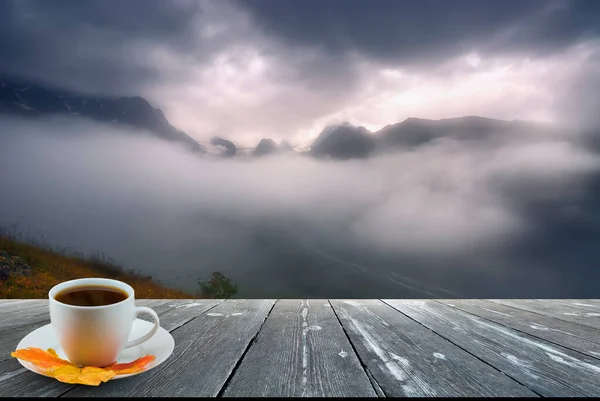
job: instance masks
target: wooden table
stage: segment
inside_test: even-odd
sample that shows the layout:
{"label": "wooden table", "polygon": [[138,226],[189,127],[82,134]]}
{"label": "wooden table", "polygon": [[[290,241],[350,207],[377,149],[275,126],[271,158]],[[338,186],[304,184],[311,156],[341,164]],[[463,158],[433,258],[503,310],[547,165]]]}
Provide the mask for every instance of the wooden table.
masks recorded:
{"label": "wooden table", "polygon": [[25,370],[10,353],[27,333],[49,322],[47,300],[0,300],[0,396],[353,396],[600,396],[600,300],[258,300],[139,300],[138,304],[155,308],[161,319],[161,326],[171,332],[175,340],[174,354],[161,365],[141,375],[105,383],[97,387],[66,384]]}

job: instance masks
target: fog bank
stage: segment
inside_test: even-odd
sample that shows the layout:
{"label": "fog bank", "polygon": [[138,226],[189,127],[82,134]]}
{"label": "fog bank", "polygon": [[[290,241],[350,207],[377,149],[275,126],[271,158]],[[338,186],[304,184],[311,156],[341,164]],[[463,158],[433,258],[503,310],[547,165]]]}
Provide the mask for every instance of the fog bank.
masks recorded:
{"label": "fog bank", "polygon": [[592,288],[593,277],[600,278],[589,262],[596,257],[592,245],[597,226],[594,209],[595,185],[600,167],[598,155],[578,145],[571,134],[532,138],[507,136],[501,141],[460,142],[448,137],[413,150],[357,161],[322,161],[295,154],[251,159],[209,160],[142,132],[81,121],[55,119],[32,121],[0,119],[0,225],[19,222],[20,231],[42,238],[49,243],[82,251],[101,250],[125,267],[140,270],[170,284],[189,290],[196,289],[195,280],[218,270],[233,279],[240,289],[239,296],[254,297],[530,297],[599,297],[600,290]]}

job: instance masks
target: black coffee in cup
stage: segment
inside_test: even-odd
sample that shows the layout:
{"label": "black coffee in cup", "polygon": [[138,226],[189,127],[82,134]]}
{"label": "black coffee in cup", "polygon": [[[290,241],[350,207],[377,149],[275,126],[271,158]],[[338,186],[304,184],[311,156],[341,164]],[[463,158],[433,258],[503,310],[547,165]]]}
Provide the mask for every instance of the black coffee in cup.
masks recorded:
{"label": "black coffee in cup", "polygon": [[54,297],[56,301],[66,304],[76,306],[92,307],[110,305],[123,301],[128,298],[128,294],[124,291],[116,287],[95,285],[83,285],[79,286],[71,287],[59,292]]}

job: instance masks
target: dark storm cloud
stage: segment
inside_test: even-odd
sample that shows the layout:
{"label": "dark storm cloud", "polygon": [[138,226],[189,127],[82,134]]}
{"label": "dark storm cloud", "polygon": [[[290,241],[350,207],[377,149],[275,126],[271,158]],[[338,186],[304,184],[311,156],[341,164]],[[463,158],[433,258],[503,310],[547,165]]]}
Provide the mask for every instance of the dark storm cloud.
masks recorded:
{"label": "dark storm cloud", "polygon": [[235,0],[240,4],[249,9],[262,27],[294,44],[317,46],[333,54],[356,51],[377,59],[388,61],[402,60],[409,63],[416,61],[435,61],[459,53],[473,50],[510,51],[546,52],[567,46],[577,41],[597,35],[600,29],[600,2],[592,0],[587,1],[509,0],[426,0],[418,1],[374,0],[370,1],[360,0]]}
{"label": "dark storm cloud", "polygon": [[554,121],[549,108],[555,93],[568,100],[560,112],[578,117],[584,109],[595,115],[594,107],[578,106],[594,96],[588,89],[600,82],[592,65],[580,67],[571,55],[579,56],[573,45],[592,43],[600,25],[597,1],[528,0],[524,1],[457,0],[453,1],[322,0],[259,0],[124,0],[120,1],[30,0],[0,0],[0,74],[18,74],[34,80],[100,95],[141,95],[164,112],[171,123],[201,141],[218,134],[245,146],[254,146],[262,137],[283,138],[305,146],[327,125],[347,121],[375,130],[411,116],[437,119],[473,114],[505,119],[532,119]]}
{"label": "dark storm cloud", "polygon": [[89,0],[85,1],[71,0],[42,1],[28,0],[1,0],[0,5],[0,72],[35,78],[75,89],[99,92],[133,92],[142,84],[157,77],[157,72],[151,60],[144,58],[144,53],[137,55],[131,45],[163,45],[188,50],[193,44],[190,33],[192,22],[199,11],[198,2],[150,0],[104,1]]}
{"label": "dark storm cloud", "polygon": [[[319,61],[306,63],[303,57],[289,58],[299,63],[298,69],[323,72],[327,76],[336,71],[336,81],[346,82],[354,76],[346,72],[353,60],[347,58],[348,53],[355,52],[368,58],[387,61],[401,61],[405,64],[437,61],[471,50],[496,52],[524,50],[530,52],[557,49],[598,34],[600,2],[583,0],[570,2],[539,0],[514,1],[470,0],[427,0],[423,1],[365,0],[290,1],[284,0],[233,0],[226,2],[143,0],[114,1],[38,0],[1,0],[0,5],[0,72],[20,74],[76,89],[98,92],[139,93],[145,84],[162,79],[171,79],[156,61],[154,51],[165,48],[198,64],[211,58],[213,50],[248,40],[243,31],[228,25],[225,42],[211,43],[216,39],[198,36],[198,30],[214,22],[210,16],[202,15],[202,8],[207,5],[220,8],[232,7],[250,11],[257,29],[266,31],[275,40],[294,45],[305,45],[319,52]],[[309,72],[299,77],[308,81],[323,81]],[[293,46],[285,51],[294,55],[297,49]]]}

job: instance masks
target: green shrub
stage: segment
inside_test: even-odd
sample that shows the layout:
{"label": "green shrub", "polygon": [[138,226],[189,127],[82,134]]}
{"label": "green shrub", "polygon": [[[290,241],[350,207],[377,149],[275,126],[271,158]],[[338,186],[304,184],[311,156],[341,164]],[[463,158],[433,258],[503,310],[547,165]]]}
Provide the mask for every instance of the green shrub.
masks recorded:
{"label": "green shrub", "polygon": [[230,298],[238,292],[237,285],[231,284],[231,279],[226,277],[221,272],[214,272],[209,280],[198,280],[198,284],[200,287],[200,294],[202,297],[218,299]]}

